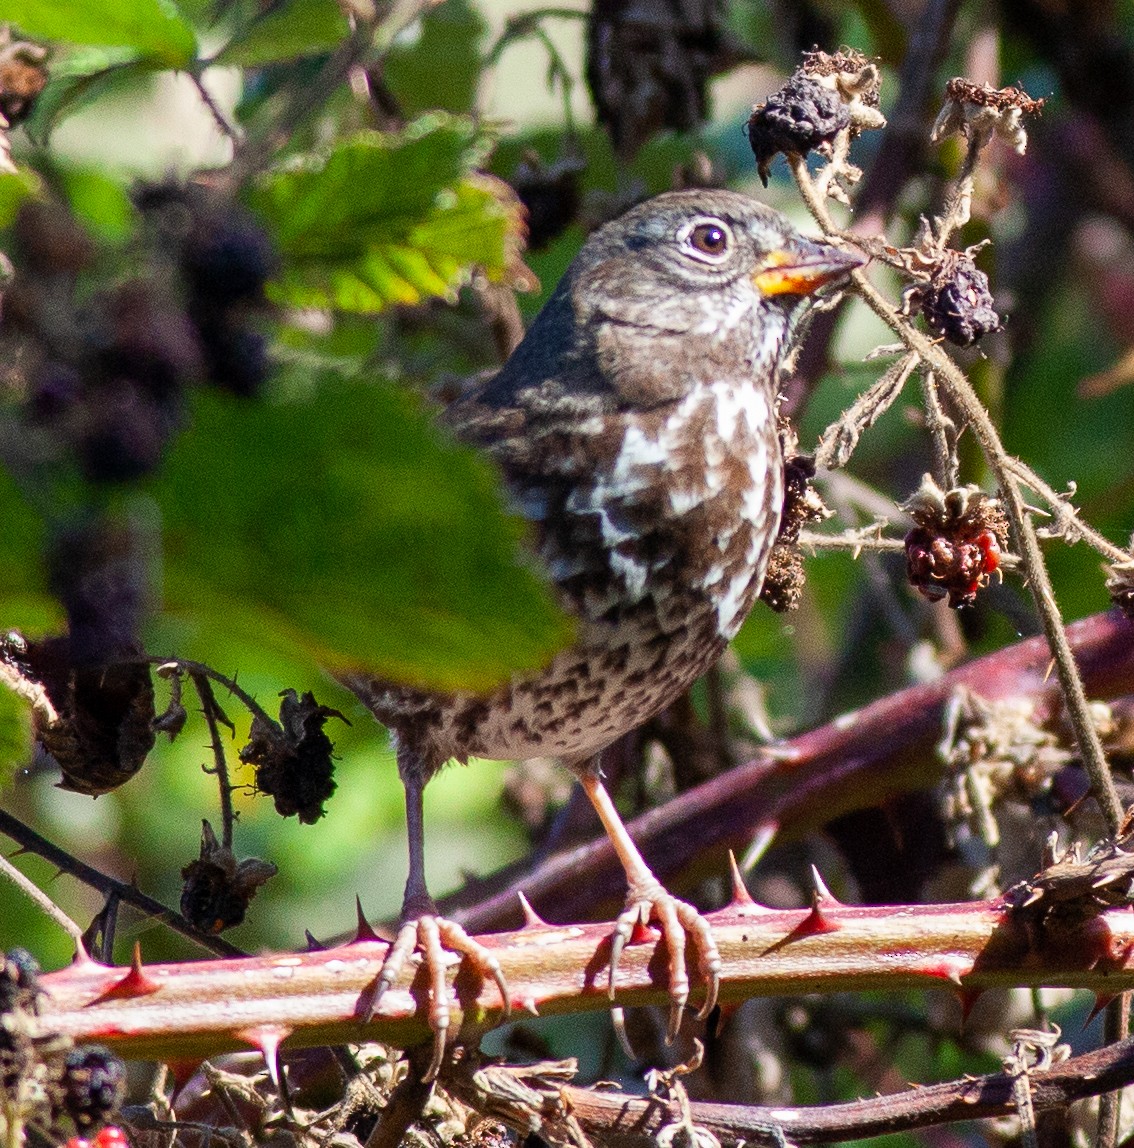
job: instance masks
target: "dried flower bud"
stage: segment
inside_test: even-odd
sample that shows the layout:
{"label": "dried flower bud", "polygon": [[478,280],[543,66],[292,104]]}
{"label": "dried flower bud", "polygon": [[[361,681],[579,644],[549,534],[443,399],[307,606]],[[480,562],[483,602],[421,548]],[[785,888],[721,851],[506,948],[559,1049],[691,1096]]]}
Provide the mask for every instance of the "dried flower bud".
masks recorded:
{"label": "dried flower bud", "polygon": [[203,821],[200,856],[182,869],[183,885],[180,906],[182,915],[203,932],[215,935],[230,927],[240,924],[244,919],[248,904],[262,885],[278,872],[276,865],[256,858],[247,858],[238,862],[230,849],[220,844],[208,821]]}
{"label": "dried flower bud", "polygon": [[908,581],[924,596],[935,601],[948,597],[948,606],[956,608],[973,604],[978,591],[986,586],[990,577],[1000,567],[1000,552],[1006,541],[1008,532],[1007,518],[999,500],[970,485],[943,492],[927,474],[919,490],[903,507],[916,523],[905,538]]}
{"label": "dried flower bud", "polygon": [[932,331],[958,346],[969,347],[986,335],[1002,329],[1002,320],[995,309],[987,274],[977,269],[969,253],[948,250],[937,264],[927,281],[913,286],[906,294],[906,306],[911,313],[922,313]]}
{"label": "dried flower bud", "polygon": [[805,580],[802,557],[797,545],[800,532],[806,523],[830,517],[830,512],[810,484],[815,472],[815,463],[810,456],[798,455],[785,460],[785,493],[779,533],[770,555],[759,598],[775,612],[785,612],[796,609],[800,601]]}
{"label": "dried flower bud", "polygon": [[312,824],[324,815],[323,804],[334,792],[332,744],[322,728],[329,716],[348,721],[339,711],[318,704],[309,691],[300,698],[293,689],[281,693],[280,725],[257,716],[253,721],[249,743],[240,752],[241,760],[256,766],[256,786],[259,791],[273,796],[277,812],[282,816],[297,815],[302,823]]}
{"label": "dried flower bud", "polygon": [[1021,156],[1026,152],[1027,136],[1022,121],[1023,116],[1037,114],[1042,110],[1044,99],[1031,99],[1019,88],[995,89],[986,84],[979,85],[958,76],[946,84],[946,100],[932,128],[931,139],[935,143],[957,131],[984,147],[996,134]]}
{"label": "dried flower bud", "polygon": [[1132,560],[1112,565],[1107,572],[1106,587],[1114,605],[1118,607],[1129,620],[1134,621],[1134,558]]}
{"label": "dried flower bud", "polygon": [[29,114],[37,98],[46,85],[48,77],[46,65],[47,51],[42,46],[26,41],[19,41],[11,43],[0,43],[0,117],[7,121],[7,126],[14,126]]}

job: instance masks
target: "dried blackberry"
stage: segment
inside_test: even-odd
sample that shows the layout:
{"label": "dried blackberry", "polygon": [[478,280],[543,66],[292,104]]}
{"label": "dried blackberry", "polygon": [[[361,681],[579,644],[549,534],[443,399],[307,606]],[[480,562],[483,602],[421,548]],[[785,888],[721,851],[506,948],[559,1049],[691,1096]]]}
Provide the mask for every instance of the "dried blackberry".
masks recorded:
{"label": "dried blackberry", "polygon": [[276,866],[256,858],[248,858],[238,862],[230,849],[220,844],[210,824],[203,820],[200,856],[182,869],[183,885],[180,903],[181,914],[203,932],[215,935],[230,927],[240,924],[244,920],[248,904],[260,887],[278,872]]}
{"label": "dried blackberry", "polygon": [[759,598],[775,612],[786,612],[797,608],[802,595],[805,578],[802,558],[797,543],[802,528],[807,522],[823,520],[830,513],[809,483],[816,473],[813,459],[805,455],[795,455],[785,461],[785,496],[779,531],[770,556]]}
{"label": "dried blackberry", "polygon": [[1001,329],[1002,321],[995,308],[987,275],[976,267],[971,257],[964,252],[948,252],[927,283],[916,285],[907,295],[910,312],[921,312],[931,330],[958,346],[969,347],[985,336]]}
{"label": "dried blackberry", "polygon": [[107,1049],[96,1044],[74,1048],[66,1057],[61,1084],[62,1090],[62,1106],[80,1131],[88,1130],[111,1119],[121,1103],[125,1091],[126,1073],[124,1062]]}
{"label": "dried blackberry", "polygon": [[629,159],[653,134],[665,129],[688,132],[700,126],[707,117],[707,87],[709,79],[749,57],[747,52],[726,32],[723,0],[594,0],[588,25],[586,75],[599,122],[606,126],[618,155]]}
{"label": "dried blackberry", "polygon": [[549,166],[544,166],[537,155],[529,153],[517,167],[509,182],[525,207],[528,234],[527,245],[530,250],[539,250],[549,245],[577,218],[582,199],[581,180],[585,165],[581,159],[570,157],[561,159]]}
{"label": "dried blackberry", "polygon": [[851,118],[849,108],[837,91],[801,73],[797,72],[763,104],[754,108],[747,125],[749,142],[756,160],[758,172],[763,183],[767,187],[770,164],[777,154],[804,156],[824,144],[829,144],[840,131],[850,126]]}
{"label": "dried blackberry", "polygon": [[0,1014],[19,1008],[32,1011],[39,988],[40,965],[26,949],[17,947],[0,954]]}
{"label": "dried blackberry", "polygon": [[254,718],[249,741],[240,752],[240,759],[255,766],[257,791],[272,795],[278,813],[283,817],[297,815],[301,823],[312,824],[324,815],[323,804],[334,792],[332,744],[322,728],[329,717],[346,718],[338,711],[318,704],[309,691],[300,697],[290,688],[281,694],[280,724],[266,722],[261,716]]}

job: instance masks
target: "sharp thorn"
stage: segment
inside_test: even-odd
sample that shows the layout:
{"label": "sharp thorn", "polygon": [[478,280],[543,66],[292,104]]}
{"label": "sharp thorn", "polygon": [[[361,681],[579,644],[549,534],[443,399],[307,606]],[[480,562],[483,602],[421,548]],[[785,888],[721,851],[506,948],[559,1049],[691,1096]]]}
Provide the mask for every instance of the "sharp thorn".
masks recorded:
{"label": "sharp thorn", "polygon": [[360,898],[356,893],[357,932],[352,943],[370,942],[383,940],[374,930],[368,921],[362,907]]}
{"label": "sharp thorn", "polygon": [[530,903],[523,891],[518,891],[517,895],[519,899],[525,920],[524,928],[545,928],[549,927],[547,922],[542,919],[536,912]]}

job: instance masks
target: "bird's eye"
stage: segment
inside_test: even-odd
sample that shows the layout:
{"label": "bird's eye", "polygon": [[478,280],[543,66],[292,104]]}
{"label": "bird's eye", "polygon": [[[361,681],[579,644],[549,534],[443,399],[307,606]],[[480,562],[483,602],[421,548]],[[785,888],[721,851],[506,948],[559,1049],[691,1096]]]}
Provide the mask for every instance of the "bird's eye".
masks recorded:
{"label": "bird's eye", "polygon": [[716,260],[725,255],[730,246],[731,236],[727,226],[719,222],[705,221],[697,224],[689,231],[686,242],[692,253],[707,257],[711,260]]}
{"label": "bird's eye", "polygon": [[711,223],[702,223],[695,227],[690,236],[690,241],[693,247],[704,254],[715,256],[723,253],[728,245],[728,235],[721,226]]}

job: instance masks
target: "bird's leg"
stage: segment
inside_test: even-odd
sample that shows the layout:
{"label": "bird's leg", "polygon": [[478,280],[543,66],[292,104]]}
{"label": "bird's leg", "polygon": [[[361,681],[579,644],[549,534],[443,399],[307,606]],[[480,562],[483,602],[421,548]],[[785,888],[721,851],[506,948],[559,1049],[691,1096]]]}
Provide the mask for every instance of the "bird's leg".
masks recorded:
{"label": "bird's leg", "polygon": [[706,998],[698,1014],[702,1020],[715,1007],[719,989],[721,958],[709,924],[696,908],[670,894],[655,877],[631,838],[600,778],[599,757],[580,773],[581,784],[592,803],[626,873],[629,886],[626,907],[617,919],[611,947],[609,992],[613,1000],[615,975],[622,951],[633,935],[636,926],[646,925],[652,917],[660,926],[669,959],[671,1009],[667,1035],[669,1042],[675,1038],[690,988],[685,955],[686,933],[690,935],[698,952],[700,968],[707,982]]}
{"label": "bird's leg", "polygon": [[428,891],[425,877],[423,792],[428,777],[410,761],[403,761],[404,750],[399,749],[399,766],[405,792],[409,854],[409,870],[404,897],[399,931],[388,952],[376,982],[372,1007],[375,1011],[383,994],[397,979],[409,955],[419,949],[430,985],[429,1024],[434,1034],[433,1056],[422,1080],[429,1082],[436,1077],[443,1060],[450,1019],[446,950],[457,953],[472,963],[482,977],[491,977],[497,985],[503,1001],[504,1020],[510,1013],[510,999],[507,984],[496,955],[472,938],[462,926],[438,915],[436,906]]}

